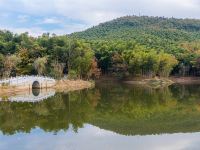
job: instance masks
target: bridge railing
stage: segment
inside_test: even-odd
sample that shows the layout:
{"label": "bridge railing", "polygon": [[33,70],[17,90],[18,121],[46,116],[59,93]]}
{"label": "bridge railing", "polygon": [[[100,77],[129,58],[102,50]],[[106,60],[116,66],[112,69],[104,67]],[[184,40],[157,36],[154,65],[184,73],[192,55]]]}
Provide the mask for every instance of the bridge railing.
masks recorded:
{"label": "bridge railing", "polygon": [[30,76],[26,75],[27,76],[19,76],[13,77],[6,79],[0,80],[0,84],[7,84],[11,85],[13,84],[17,84],[17,85],[25,83],[31,80],[36,80],[34,79],[40,80],[44,80],[48,81],[55,82],[55,79],[51,78],[52,77],[40,76],[32,76],[34,75]]}

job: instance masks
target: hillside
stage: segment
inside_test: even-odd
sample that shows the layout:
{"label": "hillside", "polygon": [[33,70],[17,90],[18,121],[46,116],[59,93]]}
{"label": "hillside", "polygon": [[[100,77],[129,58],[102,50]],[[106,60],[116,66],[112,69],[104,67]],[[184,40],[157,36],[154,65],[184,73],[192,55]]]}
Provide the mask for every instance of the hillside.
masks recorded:
{"label": "hillside", "polygon": [[169,40],[173,40],[177,41],[182,40],[193,40],[197,38],[200,38],[200,20],[192,19],[178,19],[172,18],[154,17],[150,17],[144,16],[140,17],[136,16],[125,16],[127,17],[122,17],[108,22],[102,23],[97,26],[95,26],[86,30],[82,32],[73,33],[72,36],[73,36],[86,39],[129,39],[131,38],[138,39],[142,37],[144,38],[146,37],[153,38],[157,37],[159,38],[163,38]]}
{"label": "hillside", "polygon": [[99,25],[86,30],[82,32],[73,33],[70,36],[83,39],[94,40],[100,40],[98,39],[105,40],[128,40],[132,39],[141,44],[150,47],[150,48],[163,49],[168,52],[173,50],[175,45],[176,49],[179,45],[179,43],[182,43],[186,41],[190,42],[200,40],[200,20],[194,19],[178,19],[172,18],[154,17],[150,17],[144,16],[140,17],[136,16],[128,16],[122,17],[105,23],[99,24]]}
{"label": "hillside", "polygon": [[[111,21],[105,22],[81,32],[77,32],[70,35],[70,37],[86,40],[93,45],[96,45],[96,43],[101,43],[98,45],[105,45],[108,47],[114,47],[108,51],[118,50],[120,46],[112,46],[113,41],[115,43],[119,41],[125,43],[134,42],[142,46],[150,51],[157,51],[157,53],[163,52],[175,56],[178,61],[178,65],[173,68],[173,73],[178,74],[186,75],[200,74],[196,72],[198,72],[199,68],[197,59],[199,58],[200,54],[200,20],[196,19],[186,19],[166,18],[162,17],[134,16],[127,16],[118,18]],[[127,51],[127,47],[120,49],[120,51]],[[129,46],[130,44],[126,44]]]}

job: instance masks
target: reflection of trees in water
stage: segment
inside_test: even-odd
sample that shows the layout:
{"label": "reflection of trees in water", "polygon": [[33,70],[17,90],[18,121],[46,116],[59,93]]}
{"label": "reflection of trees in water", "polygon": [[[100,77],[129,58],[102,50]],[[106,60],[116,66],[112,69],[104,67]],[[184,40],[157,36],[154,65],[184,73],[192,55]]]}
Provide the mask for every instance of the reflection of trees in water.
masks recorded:
{"label": "reflection of trees in water", "polygon": [[[66,94],[62,93],[58,93],[53,97],[46,100],[35,103],[9,102],[5,101],[0,103],[0,130],[5,134],[13,134],[16,132],[30,132],[31,129],[37,126],[46,131],[51,131],[56,132],[60,130],[67,130],[72,123],[74,131],[77,132],[78,128],[83,127],[83,123],[90,123],[105,129],[111,130],[123,134],[140,134],[155,133],[183,131],[191,131],[191,129],[195,130],[199,129],[199,121],[200,115],[196,105],[198,101],[193,100],[193,101],[188,100],[190,105],[186,102],[178,101],[182,95],[182,88],[176,85],[159,89],[152,89],[145,87],[138,87],[119,84],[113,85],[98,85],[95,89],[72,92]],[[190,93],[193,92],[198,92],[197,87],[196,86],[196,91],[191,90],[191,87],[185,86],[184,91],[189,93],[198,97],[198,93]],[[195,122],[192,120],[196,119]],[[186,98],[188,98],[186,94]]]}
{"label": "reflection of trees in water", "polygon": [[57,94],[53,97],[47,100],[35,103],[10,102],[6,101],[0,103],[0,128],[3,133],[8,134],[13,134],[21,131],[26,132],[30,132],[31,129],[38,126],[46,131],[53,131],[55,132],[61,130],[61,129],[66,130],[69,128],[69,124],[72,124],[75,131],[80,127],[82,127],[84,122],[89,119],[91,112],[93,108],[90,101],[91,94],[89,94],[85,91],[81,91],[79,92],[75,92],[67,94]]}
{"label": "reflection of trees in water", "polygon": [[[186,101],[180,101],[179,97],[176,97],[176,95],[181,95],[183,88],[177,85],[173,85],[168,88],[155,89],[151,89],[146,87],[135,87],[131,86],[127,89],[126,86],[122,86],[116,90],[117,87],[112,87],[112,91],[110,96],[110,100],[102,106],[98,108],[102,113],[95,118],[92,123],[102,128],[114,131],[121,134],[149,134],[164,133],[185,132],[200,131],[200,109],[198,103],[198,99],[186,97],[183,99],[189,99]],[[186,91],[192,95],[196,95],[196,98],[199,97],[198,90],[195,91],[191,90],[193,88],[189,86],[184,86],[184,91]],[[174,88],[180,89],[178,91],[174,91],[173,92]],[[104,88],[105,92],[109,89]],[[106,111],[108,110],[114,110],[112,111]],[[117,96],[115,96],[117,91]],[[103,95],[101,91],[102,96]]]}
{"label": "reflection of trees in water", "polygon": [[[139,118],[148,116],[154,113],[155,112],[163,111],[163,109],[167,109],[169,108],[165,106],[170,104],[173,103],[171,97],[171,93],[167,87],[159,89],[152,89],[147,87],[137,86],[139,87],[131,86],[128,87],[124,85],[120,86],[122,87],[116,86],[111,88],[108,86],[106,86],[107,88],[102,88],[101,93],[101,98],[103,101],[102,105],[98,108],[100,110],[105,113],[107,113],[107,111],[103,111],[103,109],[108,110],[113,110],[109,113],[117,112],[131,117],[132,118]],[[108,95],[107,92],[110,91]],[[108,89],[112,89],[111,91]]]}
{"label": "reflection of trees in water", "polygon": [[193,84],[185,85],[180,85],[177,84],[170,86],[171,91],[173,95],[173,97],[175,97],[178,101],[185,102],[189,102],[200,101],[200,85],[196,84],[192,85]]}

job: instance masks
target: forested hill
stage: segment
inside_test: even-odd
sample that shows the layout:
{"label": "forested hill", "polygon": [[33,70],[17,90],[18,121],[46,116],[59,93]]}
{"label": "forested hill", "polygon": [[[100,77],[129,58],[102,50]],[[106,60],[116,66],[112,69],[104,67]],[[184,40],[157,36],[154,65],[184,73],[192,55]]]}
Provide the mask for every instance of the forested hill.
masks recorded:
{"label": "forested hill", "polygon": [[159,38],[161,38],[165,40],[182,41],[192,41],[196,39],[200,39],[200,20],[194,19],[177,19],[173,18],[155,17],[150,17],[144,16],[140,17],[136,16],[125,16],[127,17],[122,17],[99,25],[86,30],[86,31],[74,33],[70,35],[78,38],[91,39],[134,39],[138,41],[142,41],[146,39],[151,40]]}
{"label": "forested hill", "polygon": [[155,76],[166,77],[170,75],[193,75],[200,76],[200,20],[188,19],[180,19],[156,17],[147,17],[127,16],[110,21],[82,32],[78,32],[67,36],[62,36],[50,35],[46,33],[36,38],[31,37],[28,33],[16,34],[9,31],[0,30],[0,78],[6,78],[12,76],[26,74],[30,75],[35,74],[51,76],[55,78],[61,78],[68,73],[68,77],[75,78],[81,78],[98,77],[102,74],[112,74],[122,79],[123,78],[135,76],[153,77]]}
{"label": "forested hill", "polygon": [[[134,16],[127,16],[118,18],[108,22],[102,23],[97,26],[88,29],[82,32],[77,32],[68,36],[78,39],[84,39],[93,45],[101,44],[103,48],[99,49],[109,49],[108,47],[111,47],[109,52],[112,51],[118,51],[119,47],[124,44],[118,44],[118,46],[111,44],[120,42],[127,43],[127,45],[131,45],[130,42],[134,42],[138,44],[143,46],[143,49],[147,49],[152,52],[156,51],[158,53],[163,52],[175,56],[178,61],[178,64],[173,70],[182,74],[191,74],[191,72],[198,72],[200,66],[196,65],[200,62],[196,62],[200,56],[200,20],[196,19],[186,19],[166,18],[162,17]],[[121,51],[127,51],[127,47],[123,47],[125,48],[121,48]]]}

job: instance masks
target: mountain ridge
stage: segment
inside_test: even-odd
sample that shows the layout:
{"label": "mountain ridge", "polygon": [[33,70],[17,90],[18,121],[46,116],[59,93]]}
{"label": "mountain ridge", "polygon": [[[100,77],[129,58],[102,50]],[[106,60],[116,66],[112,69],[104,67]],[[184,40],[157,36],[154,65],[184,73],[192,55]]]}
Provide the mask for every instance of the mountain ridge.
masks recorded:
{"label": "mountain ridge", "polygon": [[[195,39],[197,38],[200,39],[200,19],[181,19],[171,18],[159,17],[137,16],[124,16],[104,23],[100,23],[99,25],[86,29],[85,31],[77,32],[70,34],[71,38],[72,37],[87,39],[112,39],[116,38],[123,39],[134,39],[134,33],[135,35],[139,34],[136,32],[138,32],[149,35],[155,35],[155,33],[157,37],[166,38],[164,39],[169,39],[171,38],[167,36],[174,34],[174,32],[179,35],[178,36],[179,40],[188,40],[188,38]],[[178,34],[183,34],[184,39],[180,38],[183,36]],[[164,32],[164,35],[160,35],[162,34],[159,32]],[[127,33],[132,33],[132,35],[131,35]],[[174,39],[176,40],[175,36]]]}

